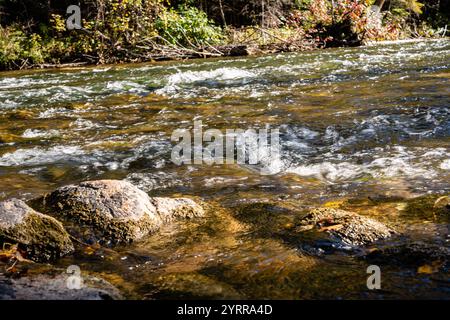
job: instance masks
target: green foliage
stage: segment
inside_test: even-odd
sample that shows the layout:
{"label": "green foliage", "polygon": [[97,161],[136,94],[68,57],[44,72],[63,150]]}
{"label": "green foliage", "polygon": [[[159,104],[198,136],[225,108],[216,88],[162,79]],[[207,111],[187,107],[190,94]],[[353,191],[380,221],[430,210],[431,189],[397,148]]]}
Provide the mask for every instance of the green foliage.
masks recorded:
{"label": "green foliage", "polygon": [[2,67],[6,69],[15,68],[19,68],[25,64],[36,64],[43,63],[47,57],[46,53],[43,49],[41,36],[35,33],[28,35],[18,28],[13,26],[4,28],[0,26],[0,68]]}
{"label": "green foliage", "polygon": [[[362,39],[382,40],[387,39],[394,40],[408,35],[421,36],[439,36],[450,22],[449,6],[450,0],[300,0],[207,0],[78,0],[82,13],[82,30],[66,30],[66,7],[74,1],[66,0],[53,1],[43,0],[0,0],[0,69],[14,69],[48,63],[83,61],[98,63],[112,63],[120,61],[140,61],[162,45],[197,49],[210,45],[236,43],[267,44],[267,39],[289,43],[303,40],[342,43],[357,43]],[[375,3],[384,4],[381,21],[378,14],[369,17],[368,8]],[[214,24],[227,24],[226,31]],[[19,13],[17,8],[28,8]],[[261,26],[267,29],[265,33],[260,30]],[[430,25],[434,27],[438,32],[431,30]],[[167,48],[160,51],[165,53]]]}
{"label": "green foliage", "polygon": [[180,6],[178,10],[171,9],[162,11],[155,22],[155,28],[161,36],[173,45],[194,46],[212,44],[216,44],[223,40],[223,34],[221,28],[214,25],[212,21],[209,20],[205,12],[193,7]]}
{"label": "green foliage", "polygon": [[296,10],[297,9],[304,10],[308,10],[309,7],[311,3],[311,0],[295,0],[294,2]]}
{"label": "green foliage", "polygon": [[406,9],[416,14],[422,14],[422,8],[425,5],[416,0],[400,0],[400,3],[405,6]]}

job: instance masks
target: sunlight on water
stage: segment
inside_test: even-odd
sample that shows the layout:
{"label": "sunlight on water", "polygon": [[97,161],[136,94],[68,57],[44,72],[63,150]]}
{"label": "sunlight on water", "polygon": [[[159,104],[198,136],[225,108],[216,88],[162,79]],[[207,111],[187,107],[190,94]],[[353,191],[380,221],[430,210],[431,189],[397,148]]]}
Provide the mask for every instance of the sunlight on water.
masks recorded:
{"label": "sunlight on water", "polygon": [[[450,41],[440,40],[341,49],[240,58],[40,71],[0,73],[0,198],[18,197],[31,198],[65,184],[101,178],[127,179],[148,192],[164,195],[194,195],[220,203],[226,208],[257,201],[277,201],[294,198],[304,209],[339,197],[363,199],[370,195],[397,192],[413,195],[449,193],[450,186]],[[293,278],[298,285],[304,270],[325,263],[301,256],[293,249],[284,252],[271,240],[242,240],[243,248],[236,250],[236,235],[246,233],[237,221],[219,222],[223,218],[212,217],[208,223],[219,235],[211,236],[208,230],[199,229],[203,244],[199,245],[171,230],[148,241],[149,245],[128,250],[151,256],[148,266],[140,260],[134,263],[144,270],[160,270],[154,276],[129,275],[130,262],[115,262],[112,269],[124,268],[123,277],[146,292],[145,282],[156,281],[153,277],[185,267],[193,272],[206,267],[205,274],[235,286],[245,274],[256,285],[247,292],[250,296],[266,296],[272,280],[264,278],[269,271],[286,277],[290,271],[281,267],[282,261],[292,261]],[[280,128],[282,150],[281,159],[269,165],[282,170],[278,175],[261,176],[256,165],[199,165],[177,166],[171,162],[171,133],[178,128],[192,129],[194,120],[202,120],[206,128]],[[308,294],[298,292],[298,287],[287,281],[275,297],[318,297],[311,286]],[[341,267],[334,265],[336,273],[344,283],[349,276]],[[222,269],[208,268],[212,262],[225,261]],[[327,282],[327,276],[316,270],[309,278],[317,277]],[[268,263],[261,249],[270,246],[267,253],[273,263]],[[351,274],[358,262],[347,262]],[[174,243],[156,248],[166,240]],[[258,276],[246,272],[260,269]],[[263,284],[258,293],[257,284],[260,279]],[[183,260],[171,253],[177,252]]]}

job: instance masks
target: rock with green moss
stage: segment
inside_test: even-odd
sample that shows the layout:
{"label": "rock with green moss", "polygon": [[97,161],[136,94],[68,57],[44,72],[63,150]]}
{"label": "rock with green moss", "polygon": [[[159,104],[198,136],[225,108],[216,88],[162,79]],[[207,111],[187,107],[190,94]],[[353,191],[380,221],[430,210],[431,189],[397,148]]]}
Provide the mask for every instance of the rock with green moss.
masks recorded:
{"label": "rock with green moss", "polygon": [[311,211],[305,216],[301,217],[296,224],[296,230],[297,234],[314,234],[313,239],[317,237],[318,243],[328,243],[332,246],[339,246],[339,244],[354,246],[366,245],[375,241],[388,238],[396,232],[382,223],[367,217],[362,216],[352,212],[337,209],[327,208],[318,208]]}
{"label": "rock with green moss", "polygon": [[157,230],[161,225],[177,218],[189,218],[203,215],[203,208],[191,199],[151,198],[144,192],[127,181],[115,180],[100,180],[96,181],[83,182],[77,185],[71,185],[63,187],[38,199],[31,201],[31,205],[41,211],[54,216],[61,220],[70,233],[86,242],[100,242],[106,244],[126,243],[141,239],[146,235]]}
{"label": "rock with green moss", "polygon": [[31,208],[22,200],[14,199],[0,202],[0,244],[8,243],[13,244],[18,244],[20,249],[26,252],[27,258],[36,261],[42,262],[57,259],[73,251],[74,248],[69,235],[66,231],[61,223],[54,218],[37,212]]}

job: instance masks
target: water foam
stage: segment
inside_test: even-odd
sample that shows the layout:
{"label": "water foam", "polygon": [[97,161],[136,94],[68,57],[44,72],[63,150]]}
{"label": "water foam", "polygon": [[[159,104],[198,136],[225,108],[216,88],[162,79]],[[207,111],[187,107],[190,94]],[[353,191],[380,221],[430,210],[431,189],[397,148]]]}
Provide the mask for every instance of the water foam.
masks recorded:
{"label": "water foam", "polygon": [[185,85],[203,85],[212,85],[218,82],[222,82],[229,84],[232,82],[237,82],[244,85],[248,80],[258,76],[254,73],[240,68],[220,68],[215,70],[205,71],[180,71],[175,74],[170,75],[167,80],[167,84],[162,88],[155,91],[158,94],[164,95],[167,94],[172,94],[178,92]]}
{"label": "water foam", "polygon": [[19,149],[13,152],[5,154],[0,157],[0,166],[27,166],[48,164],[57,162],[65,160],[75,159],[80,156],[84,155],[84,151],[80,147],[74,146],[57,146],[47,149],[42,149],[38,147],[27,149]]}

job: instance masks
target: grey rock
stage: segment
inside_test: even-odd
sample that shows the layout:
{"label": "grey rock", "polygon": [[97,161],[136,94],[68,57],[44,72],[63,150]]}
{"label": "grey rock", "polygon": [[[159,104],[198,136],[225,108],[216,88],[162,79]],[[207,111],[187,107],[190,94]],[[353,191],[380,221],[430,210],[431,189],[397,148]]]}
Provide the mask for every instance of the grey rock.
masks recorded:
{"label": "grey rock", "polygon": [[83,275],[83,281],[81,286],[75,290],[68,285],[68,278],[70,275],[62,272],[55,275],[44,274],[30,277],[10,278],[0,275],[0,299],[3,300],[117,300],[122,299],[120,292],[113,286],[104,280],[96,277]]}
{"label": "grey rock", "polygon": [[73,251],[74,247],[69,235],[66,231],[61,223],[54,218],[37,212],[31,208],[22,200],[14,199],[0,202],[0,244],[7,243],[14,244],[18,244],[20,249],[26,252],[28,259],[41,262],[59,258]]}
{"label": "grey rock", "polygon": [[148,234],[157,230],[162,224],[178,218],[188,218],[196,216],[202,216],[204,212],[202,207],[190,199],[151,198],[144,192],[129,182],[118,180],[100,180],[96,181],[83,182],[78,185],[71,185],[63,187],[41,198],[33,200],[30,204],[41,211],[54,216],[62,221],[70,233],[86,241],[98,241],[106,243],[125,243],[141,239]]}
{"label": "grey rock", "polygon": [[204,210],[202,206],[201,206],[191,199],[187,198],[172,198],[154,197],[150,199],[151,203],[153,204],[157,211],[158,215],[163,222],[169,222],[175,219],[180,218],[186,219],[203,216],[204,214]]}

